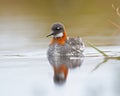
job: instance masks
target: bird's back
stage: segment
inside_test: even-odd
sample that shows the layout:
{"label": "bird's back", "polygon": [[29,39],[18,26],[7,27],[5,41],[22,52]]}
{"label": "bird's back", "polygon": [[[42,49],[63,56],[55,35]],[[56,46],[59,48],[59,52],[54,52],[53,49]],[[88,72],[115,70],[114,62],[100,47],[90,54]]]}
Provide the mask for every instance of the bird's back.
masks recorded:
{"label": "bird's back", "polygon": [[66,43],[63,45],[59,45],[61,44],[56,43],[49,45],[49,48],[47,54],[49,55],[53,55],[53,56],[55,55],[58,56],[56,55],[60,56],[64,55],[62,56],[67,55],[74,55],[72,56],[78,55],[82,55],[82,53],[84,50],[84,44],[81,38],[77,37],[75,38],[67,38]]}
{"label": "bird's back", "polygon": [[71,51],[75,52],[73,51],[80,52],[82,53],[84,51],[85,47],[84,43],[80,37],[76,37],[74,38],[70,37],[70,39],[68,36],[66,43],[70,46],[72,50]]}

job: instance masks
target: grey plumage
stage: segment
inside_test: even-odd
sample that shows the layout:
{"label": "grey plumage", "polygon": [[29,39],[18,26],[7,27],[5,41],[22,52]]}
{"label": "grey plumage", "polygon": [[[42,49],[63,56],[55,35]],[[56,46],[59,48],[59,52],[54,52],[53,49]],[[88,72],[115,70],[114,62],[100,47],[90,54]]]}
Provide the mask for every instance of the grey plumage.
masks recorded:
{"label": "grey plumage", "polygon": [[57,56],[61,56],[64,55],[62,56],[66,55],[68,56],[71,55],[75,56],[76,55],[82,55],[82,54],[84,50],[85,46],[81,38],[77,37],[75,38],[67,38],[66,43],[64,45],[60,45],[57,43],[50,45],[49,44],[49,48],[47,52],[48,55]]}

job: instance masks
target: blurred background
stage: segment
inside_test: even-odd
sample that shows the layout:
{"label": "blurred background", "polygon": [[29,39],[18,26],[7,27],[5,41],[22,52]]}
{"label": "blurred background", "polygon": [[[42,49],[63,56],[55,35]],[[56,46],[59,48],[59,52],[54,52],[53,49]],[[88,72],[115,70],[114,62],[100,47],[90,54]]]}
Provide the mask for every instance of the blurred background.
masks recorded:
{"label": "blurred background", "polygon": [[45,43],[42,41],[49,40],[46,36],[50,31],[51,24],[55,23],[56,22],[60,22],[64,24],[66,28],[68,36],[79,36],[83,37],[84,40],[90,41],[97,45],[118,45],[119,44],[120,29],[116,27],[115,24],[119,25],[120,23],[120,16],[115,12],[117,8],[119,13],[120,1],[118,0],[49,0],[51,1],[45,0],[0,0],[0,49],[6,49],[18,47],[22,47],[26,45],[31,44],[31,42],[34,42]]}
{"label": "blurred background", "polygon": [[[0,96],[120,96],[120,0],[0,0]],[[85,57],[81,66],[74,69],[69,69],[68,77],[66,83],[62,86],[58,86],[54,84],[53,77],[54,72],[52,67],[49,63],[47,57],[46,52],[51,38],[45,38],[51,31],[51,25],[56,22],[60,22],[64,24],[67,32],[67,35],[71,37],[79,36],[82,37],[85,42],[88,41],[92,43],[112,58],[105,58],[97,51],[90,47],[86,47],[84,53]],[[95,66],[100,66],[93,72],[91,71],[97,67]],[[80,59],[79,57],[75,60]]]}

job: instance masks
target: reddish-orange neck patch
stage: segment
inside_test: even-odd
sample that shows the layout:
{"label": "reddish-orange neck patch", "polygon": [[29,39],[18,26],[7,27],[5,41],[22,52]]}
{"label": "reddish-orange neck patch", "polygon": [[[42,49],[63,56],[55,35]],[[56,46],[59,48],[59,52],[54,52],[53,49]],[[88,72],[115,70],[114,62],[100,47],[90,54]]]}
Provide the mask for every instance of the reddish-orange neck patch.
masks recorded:
{"label": "reddish-orange neck patch", "polygon": [[59,67],[53,66],[54,70],[54,74],[55,74],[63,72],[65,76],[65,80],[67,77],[68,72],[68,68],[65,64],[61,64]]}
{"label": "reddish-orange neck patch", "polygon": [[64,45],[67,38],[66,32],[63,32],[63,37],[55,38],[53,38],[50,44],[58,43],[59,44]]}

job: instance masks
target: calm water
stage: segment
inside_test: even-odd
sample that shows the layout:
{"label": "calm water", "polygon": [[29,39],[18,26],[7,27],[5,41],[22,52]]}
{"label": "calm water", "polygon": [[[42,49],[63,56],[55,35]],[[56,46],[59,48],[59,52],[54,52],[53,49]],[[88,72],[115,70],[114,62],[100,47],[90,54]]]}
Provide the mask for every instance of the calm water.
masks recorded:
{"label": "calm water", "polygon": [[[119,58],[115,58],[120,56],[120,27],[118,27],[120,23],[120,16],[118,16],[119,10],[116,14],[116,8],[120,6],[120,0],[92,0],[94,1],[86,0],[51,0],[49,3],[48,0],[0,0],[0,96],[74,96],[120,96],[120,62]],[[68,35],[72,37],[75,36],[81,36],[86,44],[86,48],[84,54],[85,58],[77,58],[73,57],[70,61],[67,57],[65,61],[69,66],[67,79],[65,83],[61,85],[54,83],[53,78],[54,73],[52,65],[49,62],[47,58],[46,52],[51,38],[46,38],[46,36],[50,31],[51,24],[56,22],[60,22],[64,23]],[[88,46],[87,41],[91,42],[108,55],[114,58],[105,59],[102,55],[92,48]],[[98,66],[96,70],[93,70]]]}
{"label": "calm water", "polygon": [[[31,43],[27,46],[25,46],[22,48],[11,49],[1,50],[0,53],[0,95],[3,96],[57,96],[74,96],[119,96],[120,94],[120,65],[120,61],[116,59],[110,59],[104,63],[98,68],[94,71],[93,70],[98,64],[104,61],[104,57],[99,53],[95,50],[93,48],[87,47],[84,53],[85,57],[83,62],[80,67],[77,67],[73,69],[70,68],[68,73],[67,80],[64,85],[58,85],[54,83],[53,78],[53,73],[54,75],[53,69],[51,65],[48,61],[46,54],[46,52],[49,40],[45,41],[44,39],[43,43],[39,43],[41,42],[35,43],[36,42]],[[98,46],[100,47],[97,47],[105,52],[110,56],[120,56],[120,46],[116,45],[112,46]]]}

